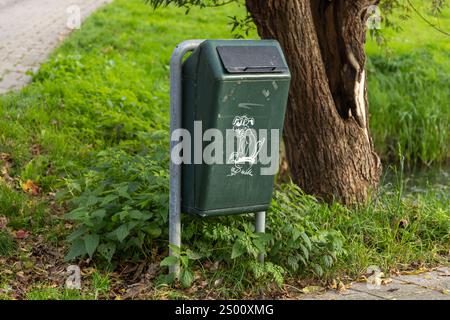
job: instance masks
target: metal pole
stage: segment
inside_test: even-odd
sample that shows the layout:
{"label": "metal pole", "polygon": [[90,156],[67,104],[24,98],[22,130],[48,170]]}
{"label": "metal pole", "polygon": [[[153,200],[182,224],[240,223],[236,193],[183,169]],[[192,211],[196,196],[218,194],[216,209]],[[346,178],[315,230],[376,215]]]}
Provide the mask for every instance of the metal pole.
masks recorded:
{"label": "metal pole", "polygon": [[[182,127],[182,59],[187,52],[195,50],[203,40],[188,40],[182,42],[176,46],[172,54],[170,64],[170,138],[172,136],[173,131]],[[169,243],[181,248],[181,165],[174,164],[172,160],[170,162],[170,184],[169,207]],[[169,272],[174,273],[178,277],[180,269],[179,264],[169,267]],[[172,151],[177,142],[170,139],[170,155]],[[169,255],[172,256],[173,252],[169,248]]]}
{"label": "metal pole", "polygon": [[[266,212],[262,211],[263,212],[256,212],[255,217],[255,228],[256,232],[260,232],[264,233],[265,231],[265,222]],[[264,253],[259,253],[258,256],[258,260],[260,263],[264,263]]]}

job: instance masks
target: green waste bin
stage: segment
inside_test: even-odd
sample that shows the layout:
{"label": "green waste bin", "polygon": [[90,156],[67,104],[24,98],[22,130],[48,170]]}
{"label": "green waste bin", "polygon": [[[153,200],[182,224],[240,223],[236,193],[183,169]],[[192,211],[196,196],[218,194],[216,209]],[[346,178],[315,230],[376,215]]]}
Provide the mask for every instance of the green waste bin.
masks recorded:
{"label": "green waste bin", "polygon": [[[269,207],[273,190],[275,172],[263,175],[261,169],[274,164],[261,163],[263,153],[269,155],[273,161],[279,156],[271,154],[275,135],[280,139],[282,131],[290,81],[290,73],[279,43],[273,40],[205,40],[183,63],[183,83],[182,118],[183,128],[189,132],[191,137],[190,151],[192,162],[182,164],[182,197],[181,208],[182,212],[208,216],[264,211]],[[205,163],[204,159],[195,161],[195,152],[199,150],[193,141],[198,141],[203,151],[214,141],[218,146],[222,141],[223,148],[222,154],[223,162]],[[204,133],[213,128],[223,136],[223,141],[216,140],[216,136],[205,141],[197,136],[199,132]],[[214,150],[211,154],[220,158],[220,152]],[[228,140],[232,142],[232,148],[227,147]]]}

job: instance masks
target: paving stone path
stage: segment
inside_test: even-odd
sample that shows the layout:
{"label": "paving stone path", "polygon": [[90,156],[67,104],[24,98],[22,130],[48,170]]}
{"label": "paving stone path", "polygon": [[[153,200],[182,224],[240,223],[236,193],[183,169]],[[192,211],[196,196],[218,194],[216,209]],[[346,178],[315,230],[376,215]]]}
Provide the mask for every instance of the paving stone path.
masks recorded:
{"label": "paving stone path", "polygon": [[49,54],[73,29],[69,27],[76,13],[77,6],[79,9],[81,21],[100,6],[112,0],[0,0],[0,93],[21,88],[29,81],[30,77],[25,73],[29,70],[36,70]]}
{"label": "paving stone path", "polygon": [[404,275],[392,276],[386,279],[386,283],[379,286],[368,286],[367,283],[355,283],[349,288],[340,292],[332,290],[321,293],[310,293],[299,297],[300,299],[309,300],[450,300],[450,268],[446,267],[442,267],[429,272],[411,275]]}

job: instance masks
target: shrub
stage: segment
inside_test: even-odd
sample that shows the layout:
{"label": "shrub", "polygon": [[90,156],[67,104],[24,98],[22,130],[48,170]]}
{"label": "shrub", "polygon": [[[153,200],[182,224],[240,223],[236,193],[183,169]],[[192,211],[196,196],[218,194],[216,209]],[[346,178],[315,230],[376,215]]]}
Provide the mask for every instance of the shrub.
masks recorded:
{"label": "shrub", "polygon": [[[338,257],[344,253],[343,246],[343,238],[339,232],[323,230],[309,220],[308,214],[312,210],[320,210],[327,205],[319,204],[314,197],[305,195],[295,184],[284,184],[279,190],[275,191],[271,206],[267,214],[266,233],[255,233],[253,215],[217,217],[210,219],[196,219],[186,224],[183,230],[184,242],[195,252],[200,252],[202,258],[207,258],[214,261],[221,261],[230,266],[240,263],[253,279],[263,281],[269,280],[281,283],[285,275],[300,273],[314,275],[321,277],[330,269]],[[256,262],[256,258],[259,252],[264,252],[266,256],[266,263],[262,265]]]}
{"label": "shrub", "polygon": [[70,183],[69,188],[74,192],[80,192],[71,202],[77,207],[65,216],[75,222],[78,227],[68,238],[71,246],[66,258],[70,260],[79,257],[98,255],[108,261],[115,257],[123,259],[140,257],[145,253],[154,240],[160,237],[167,222],[168,198],[168,171],[161,164],[167,156],[165,150],[155,147],[149,155],[130,155],[122,151],[113,149],[99,153],[95,161],[97,165],[86,172],[82,179]]}
{"label": "shrub", "polygon": [[[108,261],[115,260],[120,261],[143,258],[153,244],[166,253],[168,233],[168,166],[166,149],[160,145],[144,155],[140,154],[132,155],[117,149],[102,152],[92,161],[98,164],[84,173],[81,179],[70,182],[69,189],[76,196],[71,200],[75,208],[65,216],[76,223],[76,229],[67,239],[72,244],[66,258],[69,260],[88,256]],[[221,262],[230,269],[231,275],[238,270],[247,274],[247,278],[262,281],[274,281],[281,284],[286,273],[309,272],[318,276],[323,276],[326,270],[330,268],[338,256],[343,253],[342,238],[338,232],[322,230],[308,219],[308,210],[319,210],[322,206],[312,197],[304,195],[297,186],[288,183],[275,193],[271,208],[267,215],[267,233],[255,233],[253,215],[227,216],[202,219],[187,215],[183,215],[183,248],[173,248],[178,257],[165,259],[161,265],[168,266],[174,263],[182,263],[182,284],[188,287],[194,278],[192,268],[196,264],[192,260]],[[262,265],[256,262],[256,257],[261,251],[267,254],[266,264]],[[237,263],[241,267],[237,268],[232,267]]]}

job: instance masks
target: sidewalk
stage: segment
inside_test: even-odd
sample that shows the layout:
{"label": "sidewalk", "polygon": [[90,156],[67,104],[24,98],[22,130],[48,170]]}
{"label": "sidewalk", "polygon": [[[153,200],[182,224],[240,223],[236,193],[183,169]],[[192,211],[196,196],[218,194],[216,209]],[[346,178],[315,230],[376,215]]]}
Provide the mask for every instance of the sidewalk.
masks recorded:
{"label": "sidewalk", "polygon": [[312,293],[301,296],[300,299],[305,300],[450,300],[450,268],[446,267],[442,267],[429,272],[417,274],[392,276],[383,280],[384,284],[375,287],[369,286],[365,283],[353,283],[351,287],[345,290],[340,292],[332,290],[321,293]]}
{"label": "sidewalk", "polygon": [[98,7],[112,0],[0,0],[0,94],[10,90],[18,89],[24,86],[31,78],[25,73],[29,70],[36,70],[52,51],[72,30],[66,26],[71,13],[66,11],[73,5],[80,7],[82,21]]}

